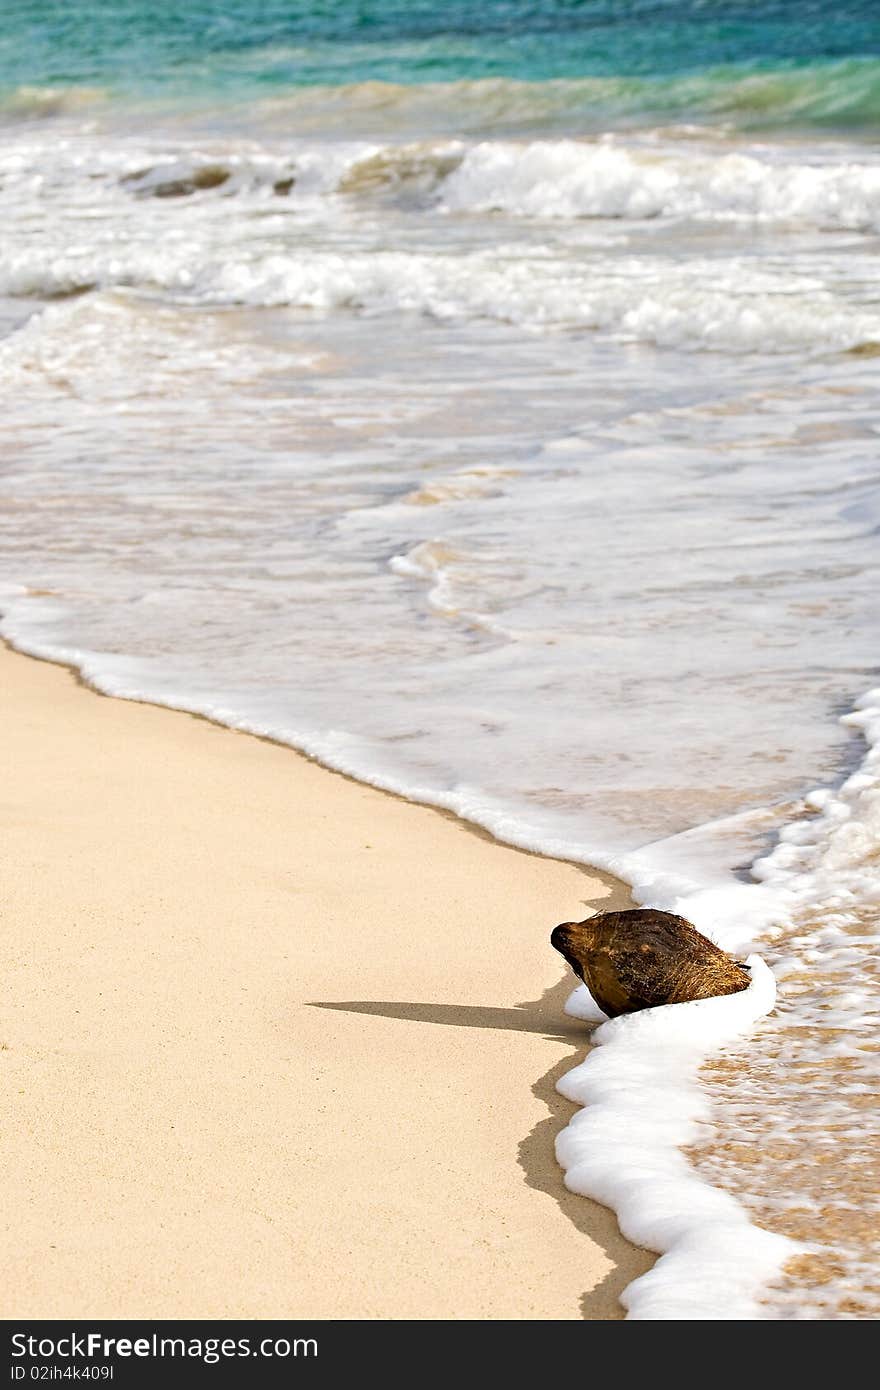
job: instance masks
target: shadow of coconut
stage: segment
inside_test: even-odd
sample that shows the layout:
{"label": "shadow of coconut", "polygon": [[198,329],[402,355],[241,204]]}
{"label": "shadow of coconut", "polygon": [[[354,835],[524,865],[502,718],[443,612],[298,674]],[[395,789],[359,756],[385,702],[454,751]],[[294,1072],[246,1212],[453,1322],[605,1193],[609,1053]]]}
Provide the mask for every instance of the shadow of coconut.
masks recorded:
{"label": "shadow of coconut", "polygon": [[518,1162],[527,1185],[555,1200],[567,1219],[606,1254],[611,1267],[603,1279],[580,1297],[580,1310],[584,1319],[611,1320],[624,1316],[619,1300],[624,1287],[654,1264],[654,1255],[626,1244],[626,1258],[621,1258],[622,1241],[613,1212],[563,1186],[563,1173],[555,1158],[555,1139],[578,1108],[555,1091],[559,1078],[583,1060],[588,1050],[589,1026],[565,1015],[562,1008],[576,981],[569,974],[537,999],[510,1008],[403,1001],[312,1001],[313,1007],[443,1026],[535,1033],[566,1046],[566,1054],[531,1086],[532,1093],[549,1111],[518,1145]]}

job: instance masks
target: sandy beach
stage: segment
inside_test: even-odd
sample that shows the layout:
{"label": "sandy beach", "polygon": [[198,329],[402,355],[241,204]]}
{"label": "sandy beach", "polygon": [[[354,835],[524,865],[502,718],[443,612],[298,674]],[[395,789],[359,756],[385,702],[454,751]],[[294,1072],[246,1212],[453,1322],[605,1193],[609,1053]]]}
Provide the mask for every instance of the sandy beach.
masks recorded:
{"label": "sandy beach", "polygon": [[610,1212],[565,1191],[553,1153],[554,1137],[573,1111],[553,1086],[584,1052],[585,1030],[561,1012],[569,988],[547,936],[555,922],[625,902],[620,886],[573,866],[515,851],[449,817],[330,773],[290,750],[177,712],[97,696],[65,669],[1,650],[3,918],[7,989],[0,1041],[9,1099],[2,1154],[7,1191],[3,1317],[291,1317],[397,1319],[614,1319],[622,1316],[617,1294],[653,1260],[621,1239]]}

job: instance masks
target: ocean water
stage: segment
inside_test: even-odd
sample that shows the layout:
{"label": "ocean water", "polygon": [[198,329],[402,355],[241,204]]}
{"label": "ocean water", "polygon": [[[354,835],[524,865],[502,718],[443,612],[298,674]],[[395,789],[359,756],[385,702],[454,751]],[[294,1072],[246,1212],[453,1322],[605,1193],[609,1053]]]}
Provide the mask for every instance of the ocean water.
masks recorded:
{"label": "ocean water", "polygon": [[[848,1319],[877,1316],[876,959],[880,871],[880,394],[880,18],[872,4],[542,1],[443,6],[414,3],[33,3],[7,4],[0,41],[0,387],[3,397],[0,630],[20,648],[73,663],[101,690],[187,708],[285,741],[361,778],[453,810],[509,841],[620,873],[640,901],[682,912],[731,950],[754,953],[753,987],[743,995],[603,1024],[585,1061],[561,1086],[584,1107],[558,1142],[569,1185],[615,1206],[625,1232],[663,1256],[625,1295],[631,1317]],[[570,1007],[595,1019],[579,990]]]}

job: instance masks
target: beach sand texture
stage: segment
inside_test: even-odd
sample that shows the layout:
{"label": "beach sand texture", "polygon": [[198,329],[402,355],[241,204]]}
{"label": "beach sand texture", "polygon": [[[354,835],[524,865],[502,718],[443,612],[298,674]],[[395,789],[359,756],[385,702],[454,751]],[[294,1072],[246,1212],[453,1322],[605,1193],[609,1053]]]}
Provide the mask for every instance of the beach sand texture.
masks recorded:
{"label": "beach sand texture", "polygon": [[1,1153],[7,1188],[3,1317],[599,1318],[621,1318],[618,1293],[653,1260],[621,1239],[610,1211],[565,1191],[552,1142],[575,1109],[556,1094],[554,1082],[584,1054],[585,1028],[561,1012],[573,980],[563,977],[547,936],[554,923],[627,902],[622,888],[570,865],[515,851],[447,816],[335,775],[287,749],[174,711],[99,697],[68,671],[3,650],[0,654],[4,933],[7,983],[0,1056],[10,1100]]}

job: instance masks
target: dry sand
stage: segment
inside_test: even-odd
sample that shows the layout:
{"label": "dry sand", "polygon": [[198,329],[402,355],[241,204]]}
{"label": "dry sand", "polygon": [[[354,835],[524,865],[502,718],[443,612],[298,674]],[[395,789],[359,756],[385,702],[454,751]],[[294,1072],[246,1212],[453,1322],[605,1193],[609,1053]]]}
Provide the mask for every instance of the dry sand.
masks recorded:
{"label": "dry sand", "polygon": [[183,714],[96,696],[64,669],[0,650],[5,997],[0,1056],[9,1098],[2,1144],[6,1221],[2,1317],[600,1318],[621,1317],[617,1294],[653,1260],[624,1242],[609,1211],[566,1192],[553,1156],[553,1138],[572,1112],[553,1084],[584,1053],[584,1029],[561,1013],[570,986],[547,939],[550,927],[596,903],[622,905],[620,886],[576,867],[507,849],[454,819],[328,772],[292,751]]}

